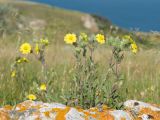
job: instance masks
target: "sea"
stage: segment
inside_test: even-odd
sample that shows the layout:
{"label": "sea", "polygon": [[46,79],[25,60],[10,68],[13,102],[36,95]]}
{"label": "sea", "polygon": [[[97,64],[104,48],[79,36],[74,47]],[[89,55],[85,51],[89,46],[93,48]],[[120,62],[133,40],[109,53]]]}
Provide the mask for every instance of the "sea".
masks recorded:
{"label": "sea", "polygon": [[160,0],[29,0],[35,2],[48,4],[49,5],[58,7],[66,9],[79,11],[87,13],[94,14],[104,17],[108,19],[114,24],[127,29],[130,30],[135,30],[147,32],[150,31],[159,31],[160,33]]}

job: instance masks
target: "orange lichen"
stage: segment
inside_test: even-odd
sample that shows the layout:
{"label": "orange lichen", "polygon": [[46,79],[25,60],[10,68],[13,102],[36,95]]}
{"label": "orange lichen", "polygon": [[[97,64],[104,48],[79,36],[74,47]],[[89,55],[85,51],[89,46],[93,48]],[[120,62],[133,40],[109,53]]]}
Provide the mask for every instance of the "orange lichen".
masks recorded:
{"label": "orange lichen", "polygon": [[24,106],[21,106],[20,110],[19,111],[19,112],[23,112],[27,110],[28,109]]}
{"label": "orange lichen", "polygon": [[31,105],[32,103],[32,101],[26,101],[17,105],[18,106],[26,106],[26,108],[33,106]]}
{"label": "orange lichen", "polygon": [[40,111],[35,111],[37,112],[32,113],[32,115],[37,116],[41,115],[40,114]]}
{"label": "orange lichen", "polygon": [[4,111],[0,111],[0,120],[10,120],[8,113]]}
{"label": "orange lichen", "polygon": [[114,118],[111,114],[104,112],[100,112],[99,115],[98,120],[114,120]]}
{"label": "orange lichen", "polygon": [[26,111],[28,109],[25,105],[21,104],[18,104],[16,107],[20,109],[17,111],[21,112]]}
{"label": "orange lichen", "polygon": [[[52,119],[59,120],[65,120],[66,115],[70,110],[71,109],[70,107],[62,108],[54,108],[50,110],[46,111],[47,109],[43,112],[42,113],[40,108],[48,108],[48,105],[46,105],[42,103],[34,104],[35,103],[31,101],[27,101],[17,105],[16,108],[15,107],[17,113],[20,112],[25,112],[26,110],[35,109],[35,111],[31,115],[36,117],[36,120],[38,120],[42,119],[41,116],[43,113],[43,116],[50,118],[55,117]],[[79,113],[80,114],[82,113],[83,116],[82,116],[85,120],[89,120],[89,118],[93,118],[96,120],[115,120],[114,115],[110,114],[112,110],[113,109],[111,109],[104,105],[100,106],[102,107],[97,107],[91,108],[87,110],[81,109],[83,108],[77,107],[76,109]],[[160,111],[154,111],[150,108],[142,108],[137,114],[139,115],[133,116],[136,117],[138,118],[133,118],[133,117],[132,113],[130,112],[125,111],[123,112],[127,112],[131,118],[131,119],[136,120],[142,120],[142,115],[144,118],[144,115],[151,119],[152,120],[160,120]],[[8,113],[14,109],[12,106],[7,105],[2,108],[1,107],[0,114],[0,120],[10,120],[9,115]],[[123,116],[118,119],[122,120],[126,120],[125,116]],[[155,104],[154,106],[156,106]],[[129,109],[127,110],[129,111]],[[52,114],[53,113],[55,114]]]}
{"label": "orange lichen", "polygon": [[30,108],[36,109],[40,109],[41,107],[41,105],[35,105],[37,106],[33,106]]}
{"label": "orange lichen", "polygon": [[122,117],[121,120],[126,120],[126,118]]}
{"label": "orange lichen", "polygon": [[3,107],[5,108],[3,109],[8,110],[12,110],[13,107],[9,105],[7,105]]}
{"label": "orange lichen", "polygon": [[42,120],[40,119],[42,118],[38,117],[34,120]]}
{"label": "orange lichen", "polygon": [[106,105],[102,105],[102,108],[104,111],[109,109],[110,108]]}
{"label": "orange lichen", "polygon": [[103,105],[102,107],[102,111],[100,112],[98,108],[94,107],[96,108],[90,108],[90,109],[86,111],[82,109],[76,109],[80,112],[83,112],[85,116],[84,115],[85,119],[86,120],[88,120],[89,117],[96,118],[94,119],[101,120],[114,120],[114,117],[110,114],[109,114],[108,110],[109,108],[107,106]]}
{"label": "orange lichen", "polygon": [[92,114],[88,111],[83,111],[83,112],[85,116],[84,115],[85,119],[86,120],[88,120],[88,117],[96,118],[97,116],[96,112],[95,114]]}
{"label": "orange lichen", "polygon": [[151,118],[152,116],[152,120],[160,120],[160,111],[154,111],[149,108],[144,108],[139,112],[139,116],[144,115],[142,114],[146,114],[150,116]]}
{"label": "orange lichen", "polygon": [[79,107],[75,109],[79,110],[77,111],[80,112],[84,113],[84,116],[85,120],[88,120],[88,117],[91,117],[96,118],[96,114],[92,114],[88,111],[90,110],[86,111]]}
{"label": "orange lichen", "polygon": [[51,110],[57,113],[55,120],[65,120],[66,119],[65,116],[69,111],[70,109],[70,107],[66,107],[65,109],[55,108],[54,108]]}
{"label": "orange lichen", "polygon": [[97,118],[98,114],[97,115],[98,111],[98,108],[91,108],[87,111],[83,111],[83,112],[85,115],[85,120],[88,120],[88,117]]}
{"label": "orange lichen", "polygon": [[50,111],[46,111],[45,113],[44,111],[44,115],[47,117],[50,117]]}

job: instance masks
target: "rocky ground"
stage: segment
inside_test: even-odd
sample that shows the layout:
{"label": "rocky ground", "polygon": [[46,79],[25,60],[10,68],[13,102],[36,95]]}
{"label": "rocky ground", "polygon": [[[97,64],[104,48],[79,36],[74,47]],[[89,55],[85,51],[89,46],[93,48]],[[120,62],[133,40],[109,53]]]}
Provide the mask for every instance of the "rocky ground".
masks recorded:
{"label": "rocky ground", "polygon": [[115,110],[111,109],[104,105],[100,107],[91,108],[87,110],[83,110],[83,109],[76,107],[78,108],[69,107],[62,104],[56,103],[46,103],[35,101],[25,101],[22,103],[18,104],[15,106],[11,106],[7,105],[1,108],[0,109],[0,120],[49,120],[160,120],[160,106],[146,103],[138,101],[133,100],[129,100],[124,103],[125,109],[126,110]]}

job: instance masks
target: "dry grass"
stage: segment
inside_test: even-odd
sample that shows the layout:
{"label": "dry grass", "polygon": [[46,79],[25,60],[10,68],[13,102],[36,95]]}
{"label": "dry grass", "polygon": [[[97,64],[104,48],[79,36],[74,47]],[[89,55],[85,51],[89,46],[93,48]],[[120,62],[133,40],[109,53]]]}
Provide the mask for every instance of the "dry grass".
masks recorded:
{"label": "dry grass", "polygon": [[[123,77],[121,92],[120,91],[121,96],[125,99],[133,99],[142,100],[148,102],[158,103],[159,105],[160,93],[160,88],[159,90],[160,84],[160,53],[158,50],[152,49],[150,50],[142,50],[136,55],[133,54],[129,52],[126,52],[125,55],[126,56],[121,66]],[[72,68],[75,62],[73,55],[72,47],[61,45],[56,45],[51,44],[47,50],[46,53],[46,60],[48,69],[53,69],[58,72],[56,73],[57,77],[54,81],[54,86],[55,84],[62,87],[61,90],[66,88],[69,80],[70,82],[71,80],[71,76],[73,75],[68,74],[68,69],[72,70]],[[1,80],[1,85],[4,85],[3,88],[6,88],[6,78],[10,81],[9,73],[8,71],[10,70],[10,66],[15,57],[18,54],[14,48],[16,47],[11,44],[6,47],[2,47],[1,46],[0,51],[2,54],[0,54],[1,72],[3,71],[4,75]],[[100,63],[100,66],[99,71],[102,71],[102,74],[104,74],[108,65],[107,64],[109,60],[109,58],[111,54],[110,50],[102,47],[95,51],[95,58],[97,63]],[[33,71],[34,68],[34,73],[39,74],[39,72],[38,68],[39,64],[32,64],[36,62],[33,58],[33,63],[32,61],[29,65],[28,71]],[[28,78],[29,80],[32,75],[31,73],[27,73],[31,76]],[[13,88],[16,86],[12,86]],[[10,94],[7,92],[6,90],[7,94]]]}

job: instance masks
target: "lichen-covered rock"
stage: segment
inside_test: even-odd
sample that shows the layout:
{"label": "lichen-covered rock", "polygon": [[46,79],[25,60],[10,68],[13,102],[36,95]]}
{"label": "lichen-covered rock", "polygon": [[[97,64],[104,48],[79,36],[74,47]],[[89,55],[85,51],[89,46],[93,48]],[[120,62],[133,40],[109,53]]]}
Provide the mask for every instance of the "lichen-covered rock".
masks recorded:
{"label": "lichen-covered rock", "polygon": [[127,109],[131,111],[129,112],[131,112],[133,116],[138,116],[139,119],[136,120],[160,120],[160,106],[152,104],[150,104],[134,100],[129,100],[125,102],[124,105],[126,108]]}
{"label": "lichen-covered rock", "polygon": [[145,103],[137,101],[129,100],[131,101],[126,101],[124,104],[127,110],[126,111],[122,110],[114,110],[110,109],[106,106],[102,106],[102,108],[100,109],[96,107],[95,108],[91,108],[87,110],[84,110],[80,108],[74,108],[66,106],[62,104],[56,103],[46,103],[35,101],[26,101],[17,105],[13,107],[8,105],[1,108],[0,109],[0,120],[26,120],[160,120],[160,109],[158,106]]}

